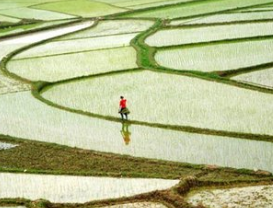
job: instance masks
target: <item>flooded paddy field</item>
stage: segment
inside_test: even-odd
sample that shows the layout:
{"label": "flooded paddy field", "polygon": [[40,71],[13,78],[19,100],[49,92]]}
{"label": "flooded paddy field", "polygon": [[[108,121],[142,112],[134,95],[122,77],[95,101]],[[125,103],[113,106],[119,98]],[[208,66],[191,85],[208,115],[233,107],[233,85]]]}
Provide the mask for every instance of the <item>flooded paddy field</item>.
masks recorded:
{"label": "flooded paddy field", "polygon": [[[0,207],[47,208],[93,207],[116,208],[146,208],[249,207],[271,207],[273,162],[272,75],[273,62],[272,57],[272,0],[218,0],[174,0],[170,1],[158,0],[97,0],[64,1],[50,0],[4,0],[0,6]],[[119,113],[120,96],[124,96],[130,111],[129,120],[121,120]]]}

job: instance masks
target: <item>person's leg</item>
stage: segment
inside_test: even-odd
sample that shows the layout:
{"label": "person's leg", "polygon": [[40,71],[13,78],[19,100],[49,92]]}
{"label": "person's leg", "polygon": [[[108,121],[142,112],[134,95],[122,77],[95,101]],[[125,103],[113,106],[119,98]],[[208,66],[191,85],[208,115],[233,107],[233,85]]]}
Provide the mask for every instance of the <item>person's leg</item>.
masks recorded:
{"label": "person's leg", "polygon": [[122,121],[123,119],[124,121],[124,118],[123,113],[120,113]]}
{"label": "person's leg", "polygon": [[125,113],[126,120],[128,120],[128,115],[129,114]]}

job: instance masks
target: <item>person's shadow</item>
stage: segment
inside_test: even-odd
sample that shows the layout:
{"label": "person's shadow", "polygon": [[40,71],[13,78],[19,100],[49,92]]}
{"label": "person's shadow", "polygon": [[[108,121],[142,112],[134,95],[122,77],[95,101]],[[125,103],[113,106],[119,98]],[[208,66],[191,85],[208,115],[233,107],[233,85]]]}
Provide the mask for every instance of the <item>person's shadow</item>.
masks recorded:
{"label": "person's shadow", "polygon": [[126,145],[129,145],[131,138],[130,140],[131,132],[130,133],[129,128],[130,124],[125,122],[122,123],[122,127],[121,131],[120,131],[124,141]]}

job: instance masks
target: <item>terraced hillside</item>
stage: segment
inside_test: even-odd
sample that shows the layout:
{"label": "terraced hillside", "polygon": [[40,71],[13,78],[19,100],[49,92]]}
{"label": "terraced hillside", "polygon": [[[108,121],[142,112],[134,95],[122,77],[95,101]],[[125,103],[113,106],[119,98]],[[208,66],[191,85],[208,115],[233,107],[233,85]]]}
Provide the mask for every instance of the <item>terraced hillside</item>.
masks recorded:
{"label": "terraced hillside", "polygon": [[[153,208],[236,207],[272,207],[273,167],[273,125],[272,88],[273,0],[135,0],[65,0],[2,0],[0,4],[0,141],[0,207],[40,207],[57,208],[72,207],[136,208],[141,207]],[[118,112],[119,95],[126,96],[131,113],[128,121],[122,121]]]}

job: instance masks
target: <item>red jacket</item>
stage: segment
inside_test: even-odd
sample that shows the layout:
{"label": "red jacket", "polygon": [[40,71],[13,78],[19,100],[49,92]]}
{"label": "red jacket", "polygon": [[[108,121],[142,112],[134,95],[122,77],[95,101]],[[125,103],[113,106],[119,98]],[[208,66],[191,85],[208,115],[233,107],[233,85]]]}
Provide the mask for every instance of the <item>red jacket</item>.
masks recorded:
{"label": "red jacket", "polygon": [[120,108],[126,108],[126,104],[127,100],[126,99],[122,99],[120,102]]}

